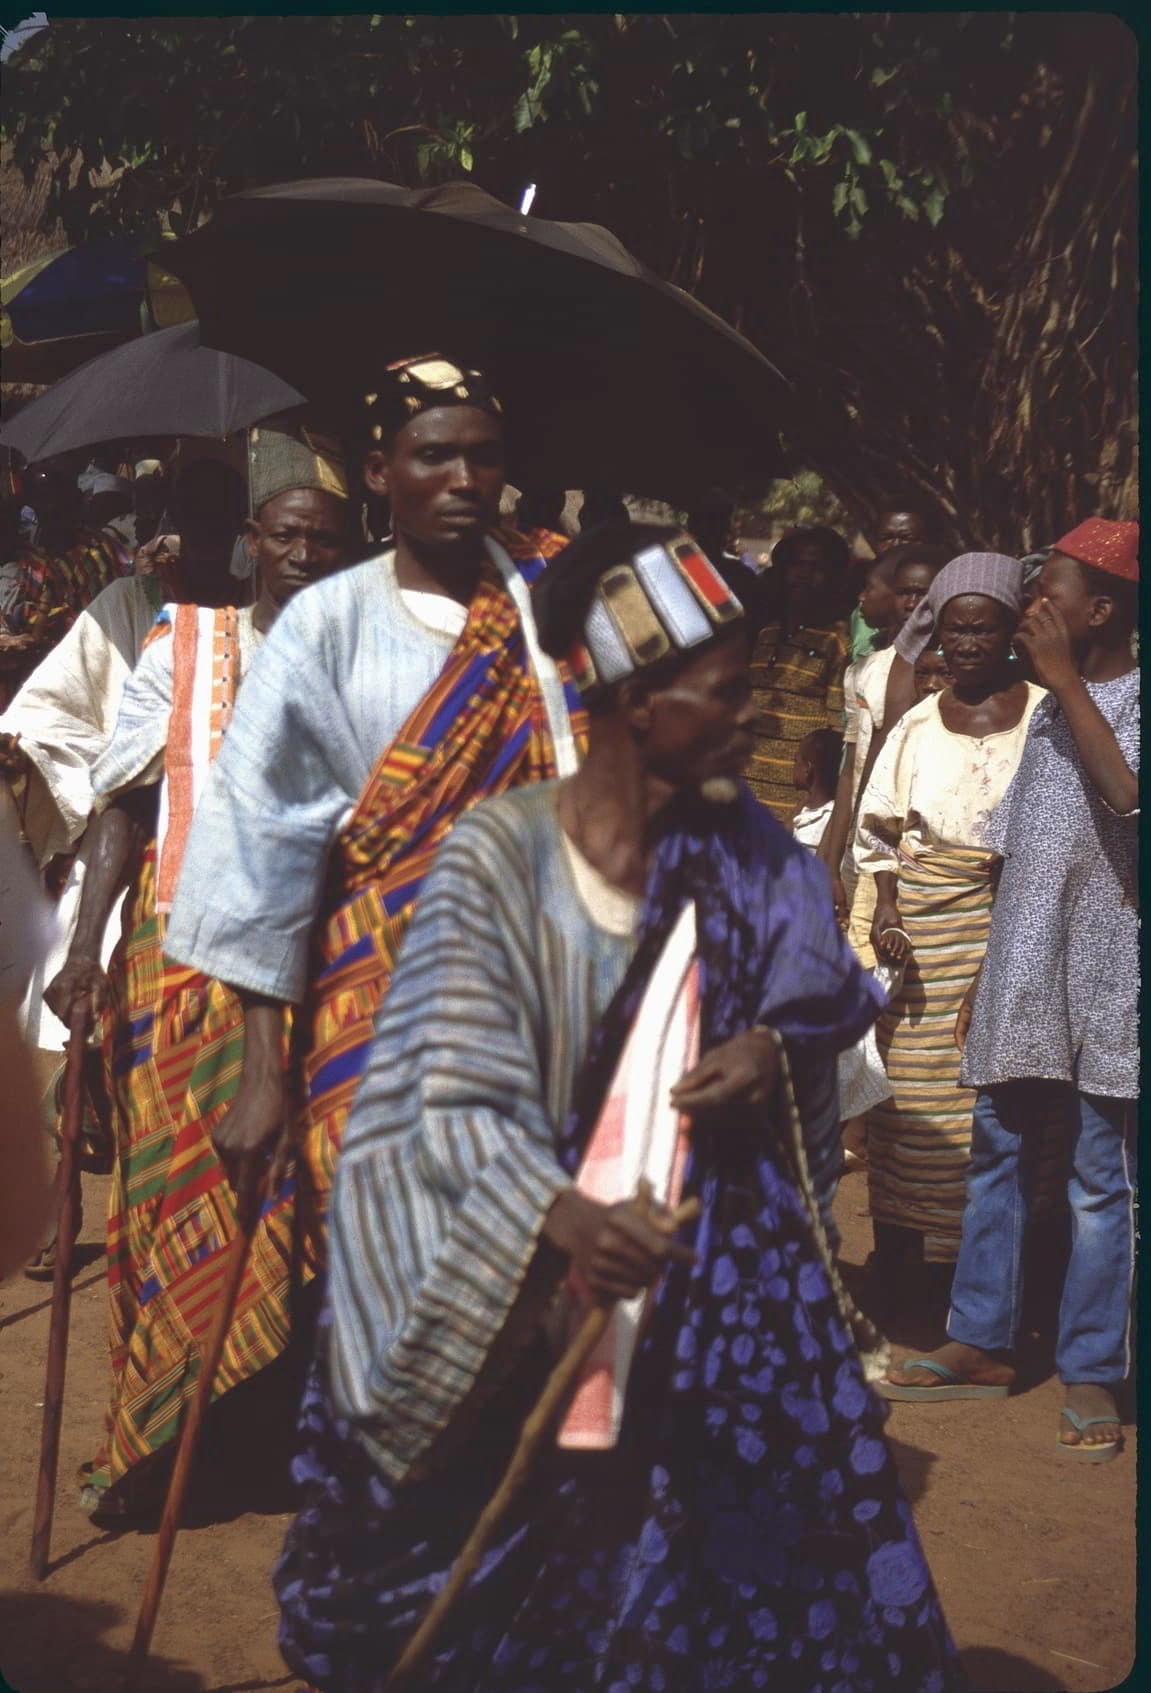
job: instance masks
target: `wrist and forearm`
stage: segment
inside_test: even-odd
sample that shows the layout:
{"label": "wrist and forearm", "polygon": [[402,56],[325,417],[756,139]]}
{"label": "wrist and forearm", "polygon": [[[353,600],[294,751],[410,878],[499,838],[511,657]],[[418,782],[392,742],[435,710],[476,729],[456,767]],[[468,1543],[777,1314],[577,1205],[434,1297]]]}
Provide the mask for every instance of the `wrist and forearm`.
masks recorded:
{"label": "wrist and forearm", "polygon": [[898,916],[898,877],[895,872],[879,870],[875,874],[877,910],[883,908],[894,909]]}
{"label": "wrist and forearm", "polygon": [[244,1053],[241,1077],[236,1096],[212,1132],[212,1141],[234,1180],[238,1177],[240,1162],[269,1145],[286,1128],[289,1103],[284,1070],[283,1051],[284,1002],[241,991],[239,996],[244,1012]]}
{"label": "wrist and forearm", "polygon": [[145,836],[139,819],[130,808],[115,802],[91,825],[94,836],[83,881],[76,930],[69,956],[99,957],[104,933],[113,904],[126,882],[130,863],[142,846]]}
{"label": "wrist and forearm", "polygon": [[283,1079],[283,1059],[282,1050],[285,1002],[242,991],[239,996],[244,1012],[244,1036],[243,1079],[245,1085],[262,1089],[272,1087],[282,1091]]}
{"label": "wrist and forearm", "polygon": [[846,749],[837,785],[832,813],[817,853],[835,875],[839,872],[849,836],[852,816],[852,792],[856,747],[853,742]]}
{"label": "wrist and forearm", "polygon": [[898,905],[898,879],[895,872],[878,870],[875,874],[876,890],[876,907],[871,930],[872,942],[878,955],[889,962],[898,962],[908,956],[908,942],[901,928],[901,916]]}

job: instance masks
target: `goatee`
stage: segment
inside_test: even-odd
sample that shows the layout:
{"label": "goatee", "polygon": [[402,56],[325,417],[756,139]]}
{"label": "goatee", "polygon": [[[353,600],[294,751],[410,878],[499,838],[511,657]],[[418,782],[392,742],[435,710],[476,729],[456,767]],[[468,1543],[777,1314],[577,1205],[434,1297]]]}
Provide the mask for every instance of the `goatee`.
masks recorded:
{"label": "goatee", "polygon": [[730,805],[738,801],[740,789],[739,783],[735,778],[727,776],[714,776],[701,783],[698,790],[701,798],[709,804]]}

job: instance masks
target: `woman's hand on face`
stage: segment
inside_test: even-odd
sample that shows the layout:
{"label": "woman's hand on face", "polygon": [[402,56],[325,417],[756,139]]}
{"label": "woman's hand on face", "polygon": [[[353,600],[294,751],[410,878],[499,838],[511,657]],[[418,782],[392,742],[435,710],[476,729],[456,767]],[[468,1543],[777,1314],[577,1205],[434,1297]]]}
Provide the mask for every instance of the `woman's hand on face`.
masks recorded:
{"label": "woman's hand on face", "polygon": [[713,1049],[685,1074],[671,1091],[671,1104],[679,1110],[692,1112],[735,1103],[756,1104],[766,1102],[774,1091],[779,1076],[780,1058],[778,1043],[770,1030],[756,1028],[736,1036]]}
{"label": "woman's hand on face", "polygon": [[901,928],[901,917],[897,905],[890,901],[880,901],[877,905],[871,929],[871,942],[878,957],[892,964],[904,962],[909,958],[912,949],[908,938]]}
{"label": "woman's hand on face", "polygon": [[1026,612],[1014,638],[1026,650],[1039,684],[1055,692],[1078,677],[1078,668],[1066,622],[1057,605],[1045,597],[1037,596]]}

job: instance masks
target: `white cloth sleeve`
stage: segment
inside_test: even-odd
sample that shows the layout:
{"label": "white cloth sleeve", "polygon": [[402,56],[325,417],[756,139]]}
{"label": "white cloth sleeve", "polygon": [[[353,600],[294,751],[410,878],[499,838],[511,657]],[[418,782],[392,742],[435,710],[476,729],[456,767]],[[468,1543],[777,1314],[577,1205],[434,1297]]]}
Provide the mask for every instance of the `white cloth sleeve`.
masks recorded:
{"label": "white cloth sleeve", "polygon": [[237,698],[234,714],[193,819],[165,942],[165,951],[178,961],[237,987],[288,1002],[300,1002],[305,990],[309,936],[320,899],[329,848],[363,781],[363,755],[329,664],[315,646],[324,637],[307,623],[306,592],[286,607],[255,656]]}

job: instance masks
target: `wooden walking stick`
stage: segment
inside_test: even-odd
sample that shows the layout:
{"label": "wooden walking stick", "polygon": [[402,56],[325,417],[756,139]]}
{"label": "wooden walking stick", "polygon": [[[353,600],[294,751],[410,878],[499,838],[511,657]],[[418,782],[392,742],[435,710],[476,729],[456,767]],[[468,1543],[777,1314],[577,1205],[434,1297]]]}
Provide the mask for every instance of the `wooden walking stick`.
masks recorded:
{"label": "wooden walking stick", "polygon": [[61,1154],[57,1177],[56,1255],[54,1269],[38,1477],[30,1564],[34,1580],[42,1581],[47,1573],[56,1487],[70,1317],[74,1247],[78,1227],[80,1198],[79,1145],[83,1106],[83,1063],[92,1016],[87,994],[71,1011],[65,1062],[61,1124]]}
{"label": "wooden walking stick", "polygon": [[[415,1677],[433,1648],[448,1615],[478,1567],[497,1530],[531,1472],[544,1441],[562,1413],[577,1384],[582,1368],[603,1336],[614,1311],[614,1303],[598,1304],[587,1313],[569,1346],[548,1377],[538,1400],[524,1423],[519,1440],[497,1488],[484,1509],[460,1553],[447,1581],[437,1595],[396,1663],[386,1684],[386,1693],[403,1693],[417,1687]],[[680,1205],[673,1214],[677,1227],[699,1214],[699,1201],[693,1198]],[[651,1212],[652,1186],[643,1178],[634,1204],[643,1216]]]}
{"label": "wooden walking stick", "polygon": [[218,1299],[213,1325],[201,1355],[201,1366],[195,1389],[181,1432],[152,1560],[140,1608],[125,1679],[124,1693],[138,1693],[148,1654],[181,1517],[188,1482],[206,1412],[244,1274],[267,1183],[260,1175],[257,1155],[248,1154],[239,1165],[237,1185],[238,1232],[230,1250]]}

